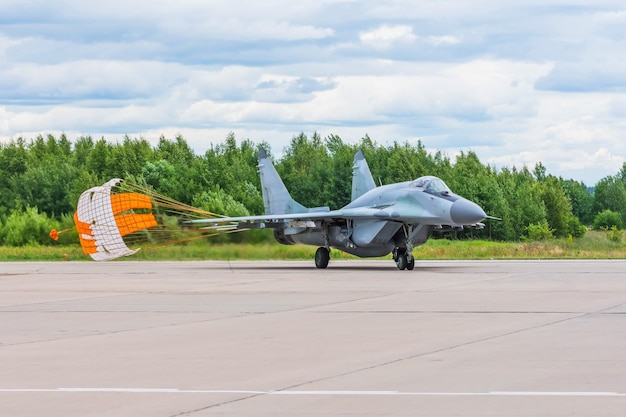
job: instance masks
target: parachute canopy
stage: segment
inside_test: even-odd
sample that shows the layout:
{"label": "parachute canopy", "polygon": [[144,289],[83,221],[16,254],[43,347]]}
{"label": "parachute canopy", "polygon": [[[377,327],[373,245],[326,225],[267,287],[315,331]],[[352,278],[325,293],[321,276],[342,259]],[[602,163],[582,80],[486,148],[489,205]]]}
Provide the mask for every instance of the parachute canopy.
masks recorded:
{"label": "parachute canopy", "polygon": [[136,253],[140,249],[130,249],[122,238],[137,231],[157,226],[157,221],[152,212],[152,203],[149,196],[131,192],[111,194],[111,189],[122,181],[121,179],[113,179],[101,186],[93,187],[81,194],[74,217],[75,222],[83,252],[90,255],[94,260],[107,260]]}

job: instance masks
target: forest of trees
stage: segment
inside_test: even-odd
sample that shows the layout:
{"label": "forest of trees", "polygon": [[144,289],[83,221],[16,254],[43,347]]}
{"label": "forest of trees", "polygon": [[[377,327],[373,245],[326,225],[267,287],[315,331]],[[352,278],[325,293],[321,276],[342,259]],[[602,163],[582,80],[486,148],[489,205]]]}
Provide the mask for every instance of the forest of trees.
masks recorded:
{"label": "forest of trees", "polygon": [[[86,189],[117,177],[147,185],[159,193],[188,204],[215,212],[231,215],[262,214],[263,205],[256,165],[258,148],[262,146],[272,155],[272,148],[266,143],[255,143],[249,140],[237,141],[232,132],[218,145],[213,146],[202,155],[197,155],[180,135],[172,140],[162,137],[154,147],[146,139],[125,137],[120,143],[81,137],[72,142],[65,136],[40,136],[30,140],[20,138],[0,145],[0,244],[46,243],[47,229],[46,219],[63,225],[69,223],[79,196]],[[423,175],[434,175],[443,179],[454,192],[479,204],[488,214],[502,218],[502,221],[491,221],[485,229],[470,232],[472,236],[497,240],[520,240],[538,233],[545,237],[578,237],[584,234],[587,226],[621,228],[626,220],[626,163],[615,176],[606,177],[596,184],[593,195],[585,184],[549,175],[541,162],[531,169],[524,167],[497,168],[481,163],[474,151],[463,152],[453,160],[441,152],[428,153],[422,144],[396,143],[382,147],[366,135],[359,143],[349,144],[334,134],[325,138],[300,134],[293,138],[276,163],[276,168],[294,198],[305,206],[327,206],[336,209],[350,201],[353,155],[362,148],[375,180],[383,184],[414,179]]]}

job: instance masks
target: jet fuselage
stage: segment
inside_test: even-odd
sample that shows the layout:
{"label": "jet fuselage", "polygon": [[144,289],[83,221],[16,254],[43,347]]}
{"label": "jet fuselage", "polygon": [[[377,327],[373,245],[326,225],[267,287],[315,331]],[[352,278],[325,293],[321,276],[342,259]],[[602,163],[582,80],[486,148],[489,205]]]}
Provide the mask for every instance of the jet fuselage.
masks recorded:
{"label": "jet fuselage", "polygon": [[[386,255],[409,239],[413,242],[413,246],[424,244],[436,227],[455,227],[479,222],[485,217],[485,213],[478,205],[451,192],[443,181],[435,177],[423,177],[416,180],[375,187],[339,210],[347,219],[337,219],[329,225],[319,221],[314,222],[317,227],[288,227],[276,229],[275,236],[278,242],[285,244],[301,244],[322,246],[327,242],[332,247],[362,257],[374,257]],[[366,210],[374,210],[370,218],[350,219],[350,213],[359,213]]]}

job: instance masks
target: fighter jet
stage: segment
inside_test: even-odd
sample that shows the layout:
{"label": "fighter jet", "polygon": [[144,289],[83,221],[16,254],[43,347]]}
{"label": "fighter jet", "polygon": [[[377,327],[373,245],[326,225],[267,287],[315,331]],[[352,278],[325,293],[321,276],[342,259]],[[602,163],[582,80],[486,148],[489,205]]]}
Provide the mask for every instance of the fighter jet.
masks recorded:
{"label": "fighter jet", "polygon": [[241,229],[272,228],[276,241],[285,245],[300,244],[318,246],[315,256],[315,267],[322,269],[328,266],[330,259],[330,249],[334,248],[361,257],[379,257],[391,254],[399,270],[413,270],[415,265],[413,249],[424,244],[435,230],[461,230],[465,226],[483,227],[481,220],[489,217],[477,204],[453,193],[441,179],[433,176],[423,176],[412,181],[376,186],[368,165],[360,149],[354,156],[351,202],[339,210],[331,210],[327,207],[306,208],[292,198],[264,149],[259,149],[258,160],[265,214],[256,216],[228,217],[194,220],[190,222],[208,224],[207,228],[220,227],[227,225]]}

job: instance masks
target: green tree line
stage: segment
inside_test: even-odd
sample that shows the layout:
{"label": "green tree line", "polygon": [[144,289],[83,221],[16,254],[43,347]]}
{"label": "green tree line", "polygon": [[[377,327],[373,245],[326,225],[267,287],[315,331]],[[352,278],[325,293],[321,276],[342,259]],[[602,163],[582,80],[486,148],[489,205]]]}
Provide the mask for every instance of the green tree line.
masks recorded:
{"label": "green tree line", "polygon": [[[72,142],[65,136],[42,135],[30,140],[18,138],[0,146],[0,244],[47,243],[46,239],[38,237],[45,223],[69,224],[79,196],[86,189],[117,177],[152,187],[157,192],[187,204],[227,215],[259,214],[264,211],[257,168],[258,147],[263,147],[273,156],[269,144],[236,139],[233,133],[200,155],[194,152],[181,135],[169,140],[162,136],[154,147],[146,139],[125,137],[117,143],[84,135]],[[489,214],[504,219],[489,224],[485,229],[472,231],[472,236],[500,240],[520,240],[538,234],[548,237],[582,236],[587,226],[622,228],[626,220],[626,163],[618,174],[600,180],[592,194],[584,183],[548,175],[541,162],[531,170],[526,167],[497,168],[482,163],[474,152],[466,151],[452,159],[441,152],[429,153],[421,142],[380,145],[366,135],[357,143],[347,143],[335,134],[322,139],[317,133],[309,136],[302,133],[294,137],[275,162],[276,168],[294,198],[305,206],[339,208],[350,201],[353,155],[359,149],[363,150],[375,180],[383,184],[414,179],[424,175],[434,175],[443,179],[453,191],[479,204]],[[19,226],[33,236],[19,238]]]}

